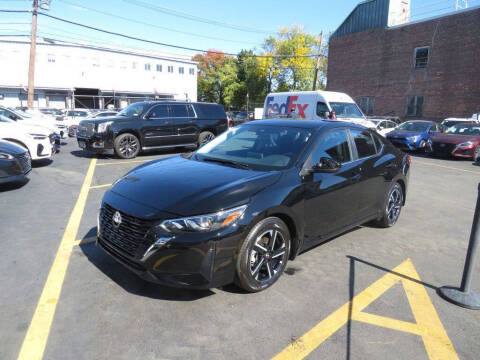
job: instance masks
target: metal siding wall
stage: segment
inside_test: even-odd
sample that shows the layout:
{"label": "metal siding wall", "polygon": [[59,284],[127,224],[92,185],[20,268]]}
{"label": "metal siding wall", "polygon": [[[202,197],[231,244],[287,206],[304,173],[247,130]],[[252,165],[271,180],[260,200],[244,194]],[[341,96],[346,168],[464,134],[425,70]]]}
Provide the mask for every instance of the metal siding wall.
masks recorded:
{"label": "metal siding wall", "polygon": [[353,10],[336,31],[332,34],[331,38],[335,38],[358,32],[381,27],[386,27],[388,23],[388,13],[390,0],[372,0],[367,2],[361,3]]}

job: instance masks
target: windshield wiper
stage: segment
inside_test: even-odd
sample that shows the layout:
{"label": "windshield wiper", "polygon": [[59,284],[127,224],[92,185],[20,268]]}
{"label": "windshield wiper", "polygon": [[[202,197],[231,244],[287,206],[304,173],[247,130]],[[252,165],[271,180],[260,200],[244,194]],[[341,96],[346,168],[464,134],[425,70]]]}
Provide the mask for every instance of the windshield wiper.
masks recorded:
{"label": "windshield wiper", "polygon": [[249,165],[244,163],[228,160],[224,159],[214,158],[205,157],[204,156],[203,161],[212,162],[214,162],[235,167],[244,169],[248,169],[249,167]]}

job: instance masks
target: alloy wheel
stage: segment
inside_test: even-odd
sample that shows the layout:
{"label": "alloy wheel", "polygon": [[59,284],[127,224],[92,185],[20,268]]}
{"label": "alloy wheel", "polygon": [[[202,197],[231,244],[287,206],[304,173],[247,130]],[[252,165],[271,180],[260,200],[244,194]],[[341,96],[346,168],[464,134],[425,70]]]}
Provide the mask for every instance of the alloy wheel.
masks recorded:
{"label": "alloy wheel", "polygon": [[273,278],[277,277],[284,264],[286,255],[286,245],[285,240],[281,232],[275,229],[271,229],[264,232],[257,237],[249,255],[249,261],[250,273],[254,279],[260,282],[270,282]]}
{"label": "alloy wheel", "polygon": [[204,136],[201,142],[201,145],[203,145],[209,142],[215,138],[215,135],[211,133],[207,134],[206,134],[205,138]]}
{"label": "alloy wheel", "polygon": [[119,150],[123,156],[127,157],[127,158],[133,155],[138,149],[138,145],[139,147],[138,141],[135,137],[131,135],[128,135],[121,139],[120,143]]}
{"label": "alloy wheel", "polygon": [[391,223],[389,224],[393,224],[397,221],[400,214],[401,208],[403,201],[403,197],[401,189],[397,186],[392,190],[392,191],[389,197],[389,199],[387,205],[387,211],[388,221]]}

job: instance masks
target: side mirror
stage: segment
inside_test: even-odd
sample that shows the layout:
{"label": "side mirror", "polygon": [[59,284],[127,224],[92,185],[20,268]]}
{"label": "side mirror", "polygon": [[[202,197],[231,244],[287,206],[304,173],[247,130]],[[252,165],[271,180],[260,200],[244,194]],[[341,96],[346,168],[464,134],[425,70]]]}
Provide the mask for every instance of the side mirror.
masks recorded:
{"label": "side mirror", "polygon": [[333,173],[338,171],[341,167],[341,163],[333,159],[325,157],[321,157],[318,163],[313,166],[311,170],[316,173]]}

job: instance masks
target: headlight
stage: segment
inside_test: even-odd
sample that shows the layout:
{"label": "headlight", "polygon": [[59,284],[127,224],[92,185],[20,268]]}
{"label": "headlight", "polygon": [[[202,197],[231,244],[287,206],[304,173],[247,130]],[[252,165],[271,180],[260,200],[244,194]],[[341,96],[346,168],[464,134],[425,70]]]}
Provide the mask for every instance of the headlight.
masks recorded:
{"label": "headlight", "polygon": [[167,220],[163,221],[160,225],[160,227],[168,232],[172,233],[195,232],[207,232],[212,231],[234,224],[244,213],[247,205],[243,205],[232,209],[221,211],[216,213],[190,217]]}
{"label": "headlight", "polygon": [[0,152],[0,160],[7,160],[15,158],[11,155],[7,153]]}
{"label": "headlight", "polygon": [[420,138],[420,136],[416,135],[418,136],[412,136],[407,138],[407,140],[413,142],[417,142]]}
{"label": "headlight", "polygon": [[47,138],[48,136],[42,134],[38,134],[32,133],[28,135],[32,136],[35,140],[43,140]]}
{"label": "headlight", "polygon": [[457,148],[462,147],[469,147],[473,145],[474,143],[472,141],[468,141],[457,145]]}
{"label": "headlight", "polygon": [[98,124],[97,131],[98,133],[102,133],[107,132],[108,128],[112,123],[112,121],[108,121],[110,122],[106,122],[100,123]]}

